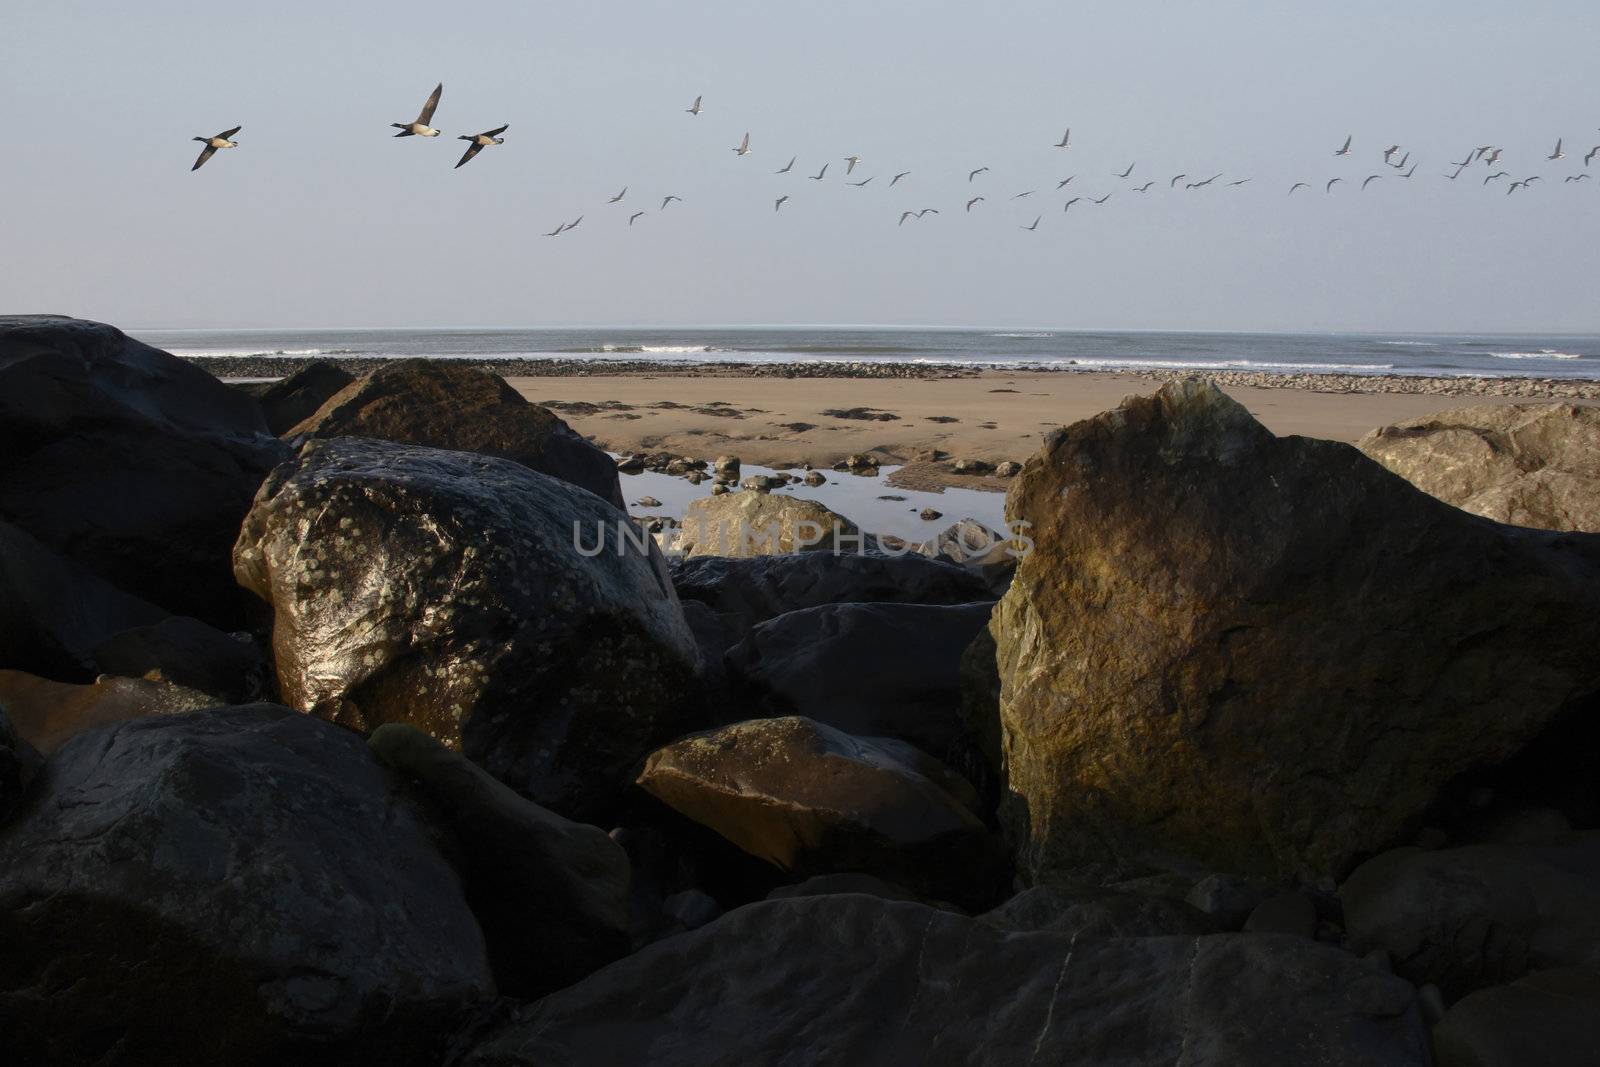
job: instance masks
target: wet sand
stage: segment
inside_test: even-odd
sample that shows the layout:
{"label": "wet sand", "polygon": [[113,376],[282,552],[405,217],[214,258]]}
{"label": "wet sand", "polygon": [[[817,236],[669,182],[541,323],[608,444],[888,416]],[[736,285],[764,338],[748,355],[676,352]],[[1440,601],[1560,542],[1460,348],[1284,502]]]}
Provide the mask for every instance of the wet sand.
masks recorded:
{"label": "wet sand", "polygon": [[[660,375],[589,375],[565,377],[508,377],[508,381],[526,398],[555,407],[572,426],[612,452],[661,451],[708,459],[724,454],[773,467],[830,466],[852,453],[871,453],[885,463],[911,463],[937,450],[953,460],[1024,461],[1050,430],[1114,407],[1127,395],[1153,392],[1161,383],[1141,375],[1044,372],[987,372],[975,375],[911,380]],[[1430,393],[1336,392],[1226,384],[1222,386],[1275,432],[1352,442],[1373,428],[1452,408],[1537,399],[1532,397],[1439,395]],[[974,484],[992,480],[956,478],[950,484]]]}

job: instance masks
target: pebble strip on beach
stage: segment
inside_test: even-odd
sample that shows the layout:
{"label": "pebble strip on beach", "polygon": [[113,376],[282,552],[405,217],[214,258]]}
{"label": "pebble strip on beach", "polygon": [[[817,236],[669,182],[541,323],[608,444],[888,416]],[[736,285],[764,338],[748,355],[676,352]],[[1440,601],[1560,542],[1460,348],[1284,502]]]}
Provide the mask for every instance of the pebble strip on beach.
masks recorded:
{"label": "pebble strip on beach", "polygon": [[[1497,396],[1542,399],[1600,400],[1600,381],[1525,377],[1441,377],[1278,372],[1126,369],[1122,370],[1019,367],[978,368],[901,362],[690,363],[589,359],[462,360],[462,364],[507,377],[572,377],[596,375],[675,377],[898,379],[972,378],[988,373],[1115,373],[1157,382],[1203,376],[1223,386],[1294,389],[1330,393],[1400,393],[1451,396]],[[284,356],[199,356],[186,358],[219,377],[235,379],[273,379],[288,376],[311,362],[327,361],[353,374],[362,375],[394,360],[386,358],[325,357],[321,360]]]}

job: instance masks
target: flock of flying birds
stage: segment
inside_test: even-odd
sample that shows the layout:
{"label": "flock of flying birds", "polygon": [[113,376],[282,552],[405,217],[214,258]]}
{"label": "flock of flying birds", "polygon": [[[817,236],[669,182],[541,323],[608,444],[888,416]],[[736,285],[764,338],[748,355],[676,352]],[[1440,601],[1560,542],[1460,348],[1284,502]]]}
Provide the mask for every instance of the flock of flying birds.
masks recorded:
{"label": "flock of flying birds", "polygon": [[[1456,182],[1476,163],[1482,161],[1489,172],[1481,182],[1485,186],[1506,178],[1506,196],[1545,180],[1539,174],[1516,179],[1509,171],[1500,169],[1505,150],[1492,144],[1471,148],[1461,161],[1450,161],[1453,172],[1441,176]],[[1187,173],[1147,180],[1133,178],[1139,165],[1136,161],[1114,177],[1129,183],[1127,190],[1142,195],[1163,182],[1173,191],[1182,183],[1186,192],[1208,188],[1227,176],[1221,173],[1191,182]],[[1394,173],[1378,172],[1360,180],[1362,190],[1386,178],[1409,180],[1415,177],[1419,164],[1411,161],[1411,151],[1398,143],[1383,149],[1383,165]],[[441,131],[429,125],[442,97],[443,84],[436,85],[414,122],[390,124],[400,131],[394,137],[438,137]],[[457,138],[470,142],[454,167],[462,167],[486,147],[503,144],[509,123],[490,130]],[[198,170],[220,149],[238,147],[233,138],[242,127],[237,126],[210,137],[194,137],[205,145],[191,170]],[[845,184],[861,189],[879,177],[874,173],[854,182],[849,180],[864,158],[854,154],[843,157]],[[1099,197],[1073,196],[1065,201],[1062,212],[1069,212],[1075,204],[1105,205],[1115,194],[1109,192]],[[936,206],[902,211],[896,225],[942,213]],[[582,214],[574,221],[561,224],[543,236],[554,237],[575,229],[585,218]],[[747,130],[733,151],[737,157],[751,156],[751,136]],[[1561,137],[1545,160],[1554,163],[1567,158]],[[1332,154],[1339,158],[1352,156],[1354,139],[1352,135]],[[1563,177],[1563,184],[1577,184],[1592,179],[1587,170]],[[966,174],[969,187],[991,169],[981,165]],[[894,173],[884,185],[890,189],[912,174],[910,170]],[[833,161],[828,161],[813,175],[803,175],[813,181],[823,182]],[[698,117],[703,111],[703,96],[697,96],[685,112]],[[1073,148],[1070,127],[1053,146],[1058,149]],[[981,194],[965,199],[965,214],[989,198]],[[1586,169],[1600,156],[1600,144],[1582,156]],[[791,173],[799,158],[795,156],[773,173],[780,176]],[[1332,194],[1335,186],[1346,182],[1345,177],[1333,177],[1324,184],[1324,194]],[[1064,191],[1078,176],[1072,175],[1056,181],[1055,192]],[[671,193],[662,198],[659,212],[683,198]],[[1038,190],[1028,189],[1009,196],[1012,202],[1032,197]],[[786,193],[775,198],[773,211],[780,211],[792,196]],[[1250,176],[1226,181],[1226,187],[1240,187],[1252,182]],[[1287,196],[1312,186],[1308,182],[1298,181],[1290,186]],[[628,216],[628,227],[650,212],[642,209]],[[1040,214],[1023,229],[1036,232],[1045,215]],[[626,186],[606,203],[622,203],[629,190]]]}

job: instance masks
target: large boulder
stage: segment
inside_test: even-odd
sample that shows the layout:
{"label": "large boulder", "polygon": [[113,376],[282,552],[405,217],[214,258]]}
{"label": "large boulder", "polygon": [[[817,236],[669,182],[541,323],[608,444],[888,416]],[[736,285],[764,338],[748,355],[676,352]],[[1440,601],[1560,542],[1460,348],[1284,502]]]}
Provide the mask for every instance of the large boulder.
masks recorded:
{"label": "large boulder", "polygon": [[683,601],[701,601],[725,617],[736,634],[784,613],[829,604],[856,603],[963,604],[991,598],[982,579],[955,565],[917,555],[896,556],[822,552],[806,552],[741,558],[707,555],[671,560],[671,571],[677,593]]}
{"label": "large boulder", "polygon": [[164,610],[122,591],[74,563],[50,551],[23,530],[0,521],[0,668],[20,670],[64,681],[90,681],[98,673],[93,653],[96,646],[120,631],[157,623],[168,615]]}
{"label": "large boulder", "polygon": [[1248,934],[1130,939],[1076,938],[1067,933],[1009,933],[946,911],[859,894],[813,896],[751,904],[696,931],[659,942],[575,985],[524,1008],[479,1038],[458,1062],[463,1067],[497,1067],[576,1062],[676,1065],[781,1063],[1016,1065],[1226,1064],[1241,1067],[1351,1063],[1420,1067],[1428,1062],[1427,1038],[1410,985],[1340,950],[1301,939]]}
{"label": "large boulder", "polygon": [[793,611],[757,625],[726,653],[726,666],[745,707],[768,715],[800,715],[856,735],[894,737],[912,744],[971,778],[988,769],[961,713],[960,665],[963,652],[988,622],[993,603],[983,602],[960,605],[889,604],[830,604]]}
{"label": "large boulder", "polygon": [[465,753],[518,791],[571,818],[598,819],[626,788],[634,761],[688,728],[698,654],[659,553],[617,510],[591,493],[504,459],[373,439],[312,440],[265,483],[239,535],[234,564],[239,582],[273,606],[273,644],[282,700],[296,708],[367,732],[385,722],[407,722]]}
{"label": "large boulder", "polygon": [[1513,980],[1532,970],[1586,964],[1600,966],[1600,832],[1586,832],[1545,844],[1479,845],[1434,851],[1408,847],[1381,854],[1358,867],[1340,889],[1348,938],[1356,951],[1386,950],[1398,971],[1418,984],[1435,983],[1452,999],[1472,990]]}
{"label": "large boulder", "polygon": [[0,517],[115,585],[173,613],[193,615],[229,630],[243,624],[248,600],[233,583],[228,563],[230,547],[257,486],[283,454],[283,445],[268,434],[256,402],[184,361],[127,338],[113,327],[59,317],[0,318],[0,463]]}
{"label": "large boulder", "polygon": [[1008,492],[1008,518],[1031,523],[1032,550],[992,617],[1009,800],[1003,817],[1024,869],[1036,878],[1089,859],[1140,857],[1160,864],[1176,856],[1218,871],[1294,876],[1328,885],[1362,857],[1402,838],[1446,783],[1471,768],[1505,760],[1600,682],[1600,536],[1550,533],[1499,525],[1432,499],[1343,443],[1273,435],[1212,384],[1189,379],[1052,434]]}
{"label": "large boulder", "polygon": [[1004,930],[1063,932],[1078,937],[1136,937],[1209,934],[1218,932],[1218,927],[1210,918],[1190,904],[1168,897],[1085,885],[1075,886],[1058,885],[1030,887],[979,918],[986,923]]}
{"label": "large boulder", "polygon": [[1453,1005],[1432,1031],[1438,1067],[1568,1067],[1600,1060],[1600,967],[1549,970],[1531,974],[1517,982],[1476,992]]}
{"label": "large boulder", "polygon": [[1565,404],[1487,405],[1438,413],[1372,431],[1356,443],[1363,452],[1429,494],[1468,511],[1503,523],[1548,529],[1600,532],[1600,407]]}
{"label": "large boulder", "polygon": [[168,681],[212,695],[218,703],[242,703],[261,695],[268,669],[259,647],[245,635],[241,637],[225,634],[197,620],[181,616],[171,616],[155,623],[123,630],[98,643],[93,650],[95,664],[104,674]]}
{"label": "large boulder", "polygon": [[214,695],[159,680],[104,676],[89,684],[60,683],[18,671],[0,670],[0,708],[4,709],[18,735],[47,756],[76,735],[98,727],[149,716],[180,714],[217,705]]}
{"label": "large boulder", "polygon": [[75,738],[50,759],[11,822],[0,830],[0,1011],[9,1055],[18,1063],[437,1063],[437,1037],[468,1007],[495,994],[481,935],[452,871],[417,812],[357,735],[274,705],[253,705],[126,723]]}
{"label": "large boulder", "polygon": [[745,491],[696,499],[687,506],[673,548],[686,558],[706,555],[742,557],[788,554],[801,551],[864,552],[871,546],[872,537],[863,534],[853,523],[814,500],[797,498],[786,495]]}
{"label": "large boulder", "polygon": [[4,823],[20,800],[26,788],[42,763],[42,757],[31,745],[16,733],[3,707],[0,707],[0,824]]}
{"label": "large boulder", "polygon": [[407,725],[392,723],[377,728],[368,743],[386,764],[415,781],[437,807],[440,819],[457,842],[466,897],[483,931],[500,994],[529,999],[571,984],[630,950],[628,903],[630,867],[626,852],[600,828],[571,821],[524,799],[462,756]]}
{"label": "large boulder", "polygon": [[585,489],[620,508],[625,505],[614,463],[602,450],[585,440],[549,409],[528,402],[501,377],[473,367],[420,359],[405,359],[389,364],[345,386],[303,421],[287,430],[286,436],[374,438],[505,458]]}
{"label": "large boulder", "polygon": [[334,364],[324,360],[317,360],[261,390],[256,397],[270,432],[282,435],[314,414],[329,399],[353,382],[355,377]]}
{"label": "large boulder", "polygon": [[651,754],[637,782],[681,814],[716,831],[749,853],[795,875],[864,871],[933,894],[983,902],[998,889],[999,866],[991,838],[972,808],[975,798],[969,785],[943,765],[913,747],[893,739],[857,737],[798,716],[743,722],[681,739]]}

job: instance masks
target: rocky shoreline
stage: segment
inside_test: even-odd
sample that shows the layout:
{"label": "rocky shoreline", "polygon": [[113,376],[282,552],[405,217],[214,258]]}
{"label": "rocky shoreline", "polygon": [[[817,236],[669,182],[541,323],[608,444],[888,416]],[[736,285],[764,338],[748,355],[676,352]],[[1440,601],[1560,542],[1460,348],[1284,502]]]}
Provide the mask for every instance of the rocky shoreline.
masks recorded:
{"label": "rocky shoreline", "polygon": [[[551,378],[606,376],[729,378],[948,379],[1012,374],[1007,368],[969,368],[902,362],[697,363],[587,358],[583,359],[513,359],[449,361],[454,364],[506,377]],[[1539,399],[1600,400],[1600,382],[1530,377],[1433,377],[1394,375],[1343,375],[1323,373],[1208,371],[1200,375],[1222,385],[1349,394],[1422,394],[1444,396],[1488,396]],[[269,380],[287,377],[314,363],[330,363],[354,375],[368,374],[393,360],[336,356],[302,357],[280,356],[195,356],[187,359],[220,378]],[[1117,373],[1132,379],[1162,383],[1196,376],[1196,372],[1174,370],[1131,370]],[[1015,368],[1030,373],[1108,373],[1102,368],[1028,368]]]}
{"label": "rocky shoreline", "polygon": [[1272,431],[1215,383],[1187,376],[1038,435],[1021,465],[1005,465],[1006,531],[960,522],[913,550],[797,494],[832,476],[813,470],[793,483],[673,451],[619,461],[714,483],[660,543],[624,512],[618,461],[496,374],[453,362],[393,361],[359,376],[325,364],[267,386],[233,386],[103,324],[43,316],[0,318],[0,1001],[8,1063],[187,1063],[519,1067],[549,1064],[871,1064],[1584,1065],[1600,1044],[1600,407],[1571,403],[1482,404],[1380,427],[1352,444]]}

